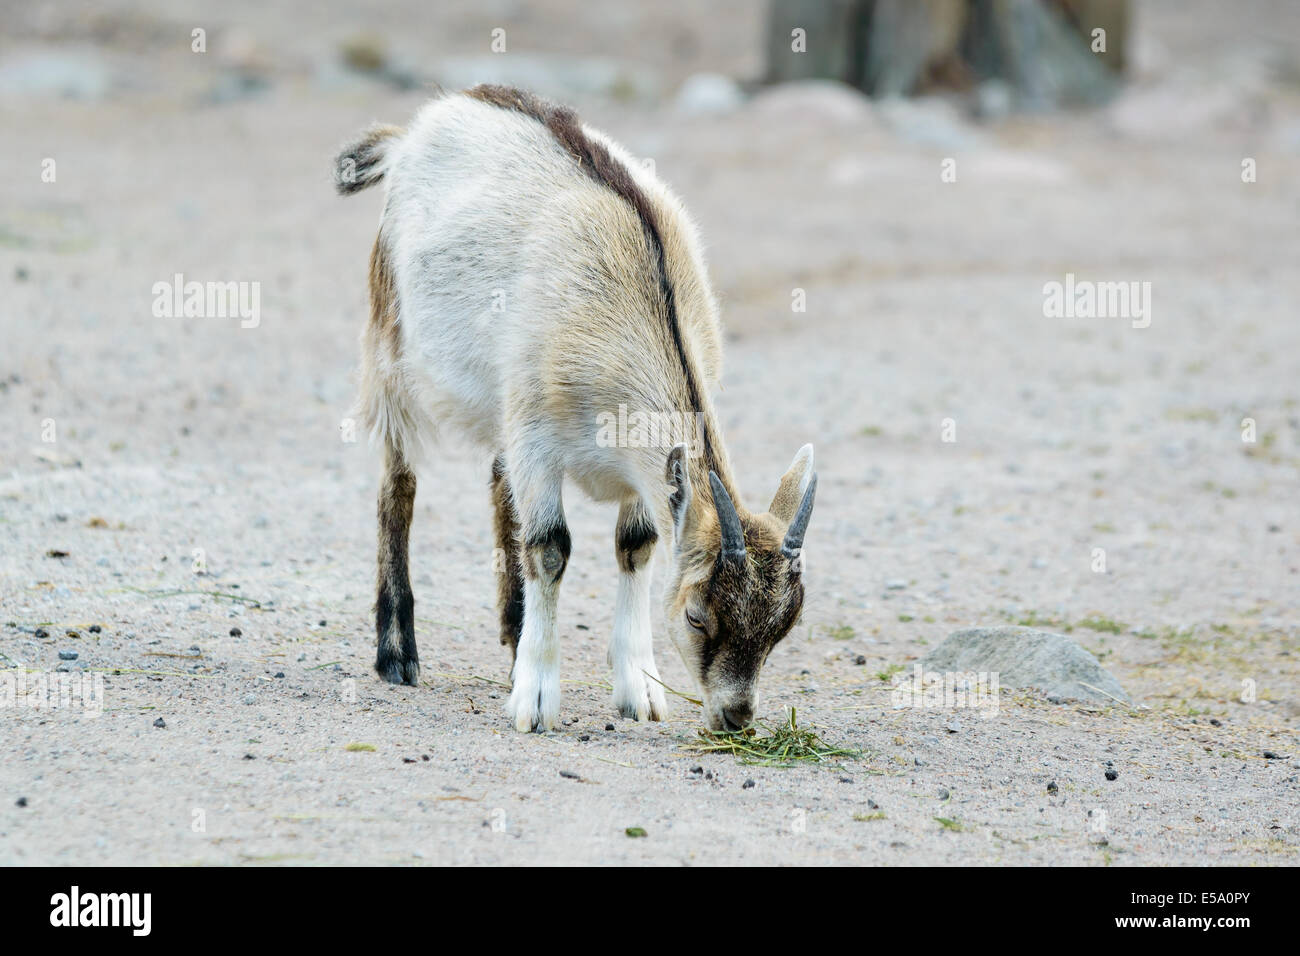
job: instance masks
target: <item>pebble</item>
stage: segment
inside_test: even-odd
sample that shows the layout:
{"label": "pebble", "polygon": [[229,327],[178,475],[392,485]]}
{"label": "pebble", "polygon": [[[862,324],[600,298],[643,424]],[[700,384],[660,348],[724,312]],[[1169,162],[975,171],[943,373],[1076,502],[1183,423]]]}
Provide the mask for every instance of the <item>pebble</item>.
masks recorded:
{"label": "pebble", "polygon": [[89,626],[89,632],[97,634],[102,632],[102,627],[97,624]]}
{"label": "pebble", "polygon": [[887,581],[885,586],[887,590],[899,590],[906,589],[907,585],[906,581],[902,579],[892,579]]}
{"label": "pebble", "polygon": [[1277,753],[1270,750],[1266,750],[1262,752],[1262,755],[1265,759],[1270,760],[1282,759]]}
{"label": "pebble", "polygon": [[165,729],[167,725],[166,724],[164,718],[158,717],[153,723],[153,727],[161,729]]}
{"label": "pebble", "polygon": [[1050,794],[1055,794],[1059,792],[1059,787],[1055,781],[1052,781],[1047,784],[1047,792]]}
{"label": "pebble", "polygon": [[945,801],[950,799],[950,791],[942,787],[938,792],[938,798]]}
{"label": "pebble", "polygon": [[28,801],[26,797],[19,797],[16,801],[16,806],[22,808],[28,806]]}
{"label": "pebble", "polygon": [[37,628],[34,633],[35,637],[40,639],[49,638],[49,632],[44,628]]}
{"label": "pebble", "polygon": [[242,636],[242,630],[238,627],[232,627],[229,631],[229,635],[233,637],[238,637]]}
{"label": "pebble", "polygon": [[1118,772],[1113,769],[1108,769],[1105,773],[1105,778],[1109,781],[1115,781],[1118,777]]}
{"label": "pebble", "polygon": [[863,655],[857,655],[854,660],[854,664],[861,666],[867,664],[867,658]]}
{"label": "pebble", "polygon": [[616,729],[614,723],[607,723],[604,729],[607,731],[613,731]]}
{"label": "pebble", "polygon": [[946,732],[954,734],[959,733],[962,729],[962,724],[957,720],[953,720],[945,726]]}
{"label": "pebble", "polygon": [[256,696],[252,694],[248,694],[243,699],[243,703],[246,705],[252,705],[256,703]]}
{"label": "pebble", "polygon": [[752,778],[744,781],[742,785],[742,789],[751,789],[755,787],[755,782]]}
{"label": "pebble", "polygon": [[274,673],[275,678],[281,679],[285,678],[285,673],[281,671]]}
{"label": "pebble", "polygon": [[79,656],[78,652],[70,650],[59,650],[58,655],[59,659],[65,661],[73,661],[77,660]]}

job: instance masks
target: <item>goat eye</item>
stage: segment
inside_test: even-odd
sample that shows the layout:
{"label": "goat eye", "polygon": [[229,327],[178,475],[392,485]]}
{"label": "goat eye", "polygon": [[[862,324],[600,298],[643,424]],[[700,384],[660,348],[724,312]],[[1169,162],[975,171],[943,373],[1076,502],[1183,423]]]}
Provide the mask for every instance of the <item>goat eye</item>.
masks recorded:
{"label": "goat eye", "polygon": [[704,622],[698,619],[689,611],[687,611],[685,617],[689,626],[698,631],[704,631]]}

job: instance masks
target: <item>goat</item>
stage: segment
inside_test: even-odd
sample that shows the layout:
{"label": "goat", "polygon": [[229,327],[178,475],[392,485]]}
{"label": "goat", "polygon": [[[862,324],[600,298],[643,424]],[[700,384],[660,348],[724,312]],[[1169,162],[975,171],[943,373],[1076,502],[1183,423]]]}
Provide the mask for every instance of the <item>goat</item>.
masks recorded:
{"label": "goat", "polygon": [[[660,537],[672,542],[666,614],[670,636],[702,693],[707,725],[738,730],[754,717],[759,669],[800,615],[804,596],[802,547],[816,488],[811,444],[798,451],[766,513],[751,513],[741,504],[709,394],[721,374],[721,327],[695,229],[677,197],[619,145],[581,122],[573,112],[520,90],[486,84],[432,99],[406,129],[374,126],[337,156],[334,176],[339,193],[350,194],[385,180],[386,200],[370,260],[370,317],[362,337],[361,408],[373,441],[384,448],[384,475],[378,503],[377,672],[386,681],[415,685],[419,671],[407,545],[417,481],[412,466],[437,427],[452,426],[494,454],[490,484],[499,561],[500,638],[514,656],[507,712],[518,731],[554,729],[560,702],[557,596],[572,548],[560,496],[566,475],[593,499],[619,503],[615,545],[620,574],[609,651],[615,707],[627,718],[661,720],[667,712],[651,641],[650,564]],[[694,441],[647,440],[641,425],[650,415],[694,424]],[[616,409],[621,426],[609,433]]]}

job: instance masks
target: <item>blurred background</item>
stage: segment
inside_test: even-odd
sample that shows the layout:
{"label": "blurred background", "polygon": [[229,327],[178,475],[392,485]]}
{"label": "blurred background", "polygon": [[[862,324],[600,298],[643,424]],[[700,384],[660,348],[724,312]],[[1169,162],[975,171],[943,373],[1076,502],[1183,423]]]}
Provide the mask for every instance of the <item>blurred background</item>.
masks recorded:
{"label": "blurred background", "polygon": [[[338,200],[329,183],[333,150],[370,121],[405,122],[435,84],[512,83],[568,103],[654,165],[699,220],[722,306],[729,348],[719,409],[746,500],[761,506],[796,448],[814,441],[822,480],[809,550],[811,593],[801,635],[773,659],[794,675],[812,658],[861,659],[873,667],[909,660],[957,624],[1036,620],[1075,630],[1136,694],[1174,709],[1232,705],[1249,676],[1294,717],[1300,523],[1300,328],[1295,315],[1300,162],[1300,5],[1286,0],[1037,0],[606,2],[19,2],[0,3],[0,410],[0,599],[13,622],[10,658],[47,654],[27,622],[116,618],[123,655],[147,640],[224,642],[231,608],[155,594],[194,581],[193,551],[204,552],[203,586],[239,585],[263,601],[258,641],[314,642],[367,673],[375,463],[364,443],[345,436],[379,193]],[[444,667],[506,670],[494,641],[486,458],[451,442],[418,499],[413,563],[428,655]],[[599,674],[614,570],[607,511],[570,495],[576,547],[566,611],[591,625],[565,654]],[[179,273],[187,280],[258,283],[261,322],[155,316],[153,287]],[[1045,284],[1078,279],[1151,283],[1151,322],[1044,315]],[[661,647],[666,679],[687,683],[678,663]]]}

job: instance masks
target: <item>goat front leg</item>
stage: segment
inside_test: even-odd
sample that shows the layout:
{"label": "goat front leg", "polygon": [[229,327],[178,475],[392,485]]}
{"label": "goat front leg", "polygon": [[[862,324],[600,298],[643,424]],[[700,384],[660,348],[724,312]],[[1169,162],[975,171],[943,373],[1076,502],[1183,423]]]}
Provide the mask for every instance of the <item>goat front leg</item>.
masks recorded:
{"label": "goat front leg", "polygon": [[419,665],[414,629],[413,593],[410,586],[408,565],[409,533],[416,487],[416,479],[399,448],[390,443],[385,447],[384,474],[378,500],[378,558],[375,615],[377,641],[376,672],[387,682],[414,685],[418,683]]}
{"label": "goat front leg", "polygon": [[526,472],[511,475],[523,540],[521,559],[523,574],[523,622],[515,655],[511,693],[506,709],[517,730],[524,732],[553,730],[558,722],[560,698],[557,610],[559,587],[571,550],[571,540],[564,517],[561,499],[562,471],[540,480]]}
{"label": "goat front leg", "polygon": [[613,670],[613,701],[621,715],[638,720],[662,720],[667,714],[664,692],[654,660],[651,629],[651,567],[658,536],[650,513],[638,499],[623,504],[620,508],[616,533],[616,554],[620,570],[613,631],[609,648],[609,662]]}

